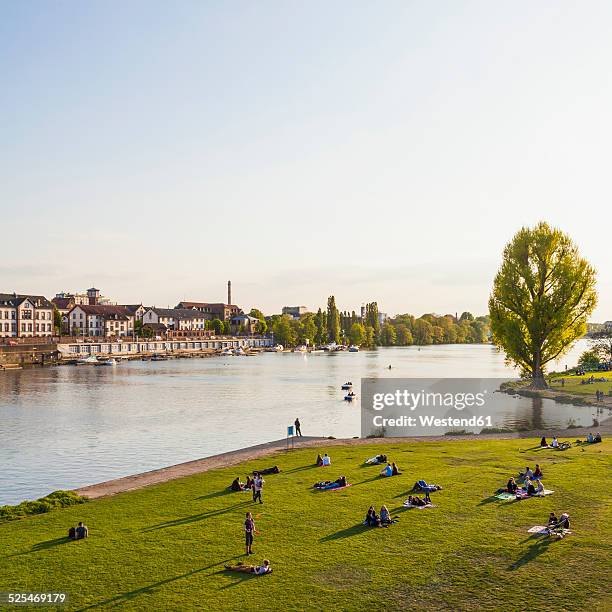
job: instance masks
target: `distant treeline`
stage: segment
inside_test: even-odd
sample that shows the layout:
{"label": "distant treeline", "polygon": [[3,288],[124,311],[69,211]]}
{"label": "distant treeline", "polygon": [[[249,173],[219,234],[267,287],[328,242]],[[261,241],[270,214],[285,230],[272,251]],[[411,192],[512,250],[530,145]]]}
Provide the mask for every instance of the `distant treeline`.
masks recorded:
{"label": "distant treeline", "polygon": [[403,314],[381,321],[376,301],[366,305],[363,317],[353,312],[341,312],[337,309],[334,296],[329,297],[326,312],[319,309],[316,313],[308,312],[295,319],[287,315],[275,315],[265,318],[262,313],[254,308],[250,314],[265,322],[266,328],[274,333],[275,342],[290,347],[302,344],[323,345],[332,342],[366,347],[383,346],[399,346],[468,343],[483,343],[489,341],[489,316],[474,317],[470,312],[463,312],[461,316],[425,314],[418,318],[409,314]]}

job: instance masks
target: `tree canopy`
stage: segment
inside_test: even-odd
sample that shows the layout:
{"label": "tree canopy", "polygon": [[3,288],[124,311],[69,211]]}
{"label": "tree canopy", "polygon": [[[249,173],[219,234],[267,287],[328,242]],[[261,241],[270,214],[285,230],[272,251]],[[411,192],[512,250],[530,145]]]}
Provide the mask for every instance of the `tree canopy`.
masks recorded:
{"label": "tree canopy", "polygon": [[574,341],[585,334],[587,319],[596,306],[595,271],[586,260],[580,256],[578,249],[569,236],[541,221],[535,228],[522,228],[505,247],[501,266],[495,278],[489,302],[492,335],[494,343],[503,349],[508,359],[531,377],[533,386],[539,389],[546,386],[544,375],[546,365],[566,352]]}

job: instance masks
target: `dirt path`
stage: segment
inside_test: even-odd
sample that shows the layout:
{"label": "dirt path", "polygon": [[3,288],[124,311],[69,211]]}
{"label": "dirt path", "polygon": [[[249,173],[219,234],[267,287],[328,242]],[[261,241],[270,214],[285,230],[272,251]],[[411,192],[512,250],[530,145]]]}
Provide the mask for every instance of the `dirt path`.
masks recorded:
{"label": "dirt path", "polygon": [[[233,466],[248,460],[267,457],[272,454],[286,449],[286,440],[282,439],[180,464],[87,486],[76,489],[77,493],[92,499],[108,496],[215,469]],[[304,437],[294,440],[294,448],[318,447],[322,449],[334,446],[382,444],[386,442],[390,444],[403,443],[415,443],[433,441],[442,441],[452,443],[459,443],[464,440],[487,439],[508,439],[539,438],[543,432],[538,431],[501,434],[472,435],[460,436],[439,436],[396,438],[348,439],[330,439],[319,437]],[[594,428],[579,428],[575,429],[549,430],[544,431],[547,438],[558,437],[563,440],[574,440],[580,437],[584,438]],[[612,417],[600,424],[598,430],[604,435],[612,435]]]}

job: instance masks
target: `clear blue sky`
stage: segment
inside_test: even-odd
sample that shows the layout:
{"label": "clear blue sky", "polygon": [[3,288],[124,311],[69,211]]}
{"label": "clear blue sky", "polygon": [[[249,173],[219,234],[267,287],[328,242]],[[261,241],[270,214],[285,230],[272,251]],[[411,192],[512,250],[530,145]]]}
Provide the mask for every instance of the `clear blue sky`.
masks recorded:
{"label": "clear blue sky", "polygon": [[593,320],[612,319],[610,144],[612,140],[612,82],[610,77],[612,4],[605,2],[494,3],[490,2],[139,2],[5,2],[0,5],[0,244],[0,290],[52,294],[96,286],[119,301],[173,306],[180,299],[222,301],[227,279],[233,280],[235,303],[276,313],[285,304],[323,305],[332,292],[341,308],[357,309],[363,301],[375,300],[388,313],[469,310],[482,314],[503,247],[520,226],[545,219],[570,233],[599,272],[600,305]]}

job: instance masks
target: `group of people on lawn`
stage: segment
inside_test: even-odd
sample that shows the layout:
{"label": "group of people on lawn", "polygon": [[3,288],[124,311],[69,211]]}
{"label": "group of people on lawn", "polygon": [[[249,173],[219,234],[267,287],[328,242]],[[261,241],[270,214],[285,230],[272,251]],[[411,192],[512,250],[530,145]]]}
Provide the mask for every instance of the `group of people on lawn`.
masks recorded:
{"label": "group of people on lawn", "polygon": [[[545,490],[542,480],[543,474],[539,464],[536,464],[533,472],[529,466],[527,466],[524,472],[519,473],[518,479],[523,481],[523,486],[521,490],[525,491],[528,496],[543,494]],[[514,494],[518,494],[520,488],[516,481],[515,477],[511,477],[508,481],[506,488],[506,492]]]}

